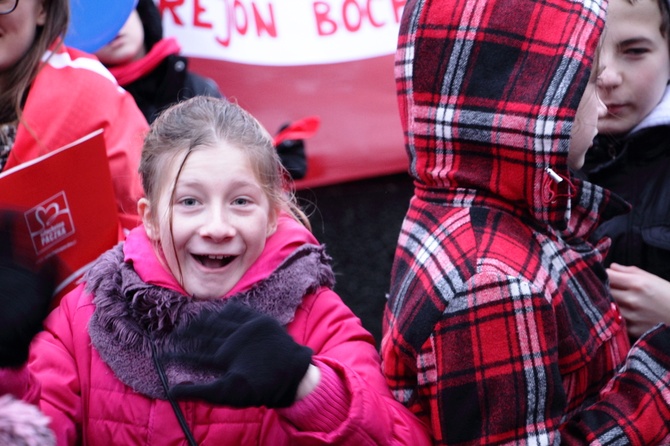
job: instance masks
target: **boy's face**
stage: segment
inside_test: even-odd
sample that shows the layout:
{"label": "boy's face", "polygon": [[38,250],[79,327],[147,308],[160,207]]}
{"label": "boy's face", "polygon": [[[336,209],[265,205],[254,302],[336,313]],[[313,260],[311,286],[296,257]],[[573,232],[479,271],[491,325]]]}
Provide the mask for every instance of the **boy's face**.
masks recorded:
{"label": "boy's face", "polygon": [[95,53],[99,60],[107,66],[114,66],[128,63],[141,58],[146,54],[144,46],[144,28],[137,10],[133,10],[122,28],[114,39]]}
{"label": "boy's face", "polygon": [[598,122],[599,133],[618,135],[628,132],[640,122],[661,100],[670,76],[670,59],[668,41],[660,32],[661,22],[661,14],[656,0],[637,0],[631,5],[628,0],[610,0],[607,13],[606,26],[600,59],[599,95],[608,108],[608,114]]}

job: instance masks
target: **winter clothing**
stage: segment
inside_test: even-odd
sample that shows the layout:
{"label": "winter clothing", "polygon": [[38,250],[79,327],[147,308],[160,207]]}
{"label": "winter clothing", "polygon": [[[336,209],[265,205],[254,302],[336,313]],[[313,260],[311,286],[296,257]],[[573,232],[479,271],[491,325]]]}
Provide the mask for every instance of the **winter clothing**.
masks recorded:
{"label": "winter clothing", "polygon": [[199,95],[222,97],[217,85],[214,81],[189,71],[187,58],[179,55],[180,47],[174,37],[158,41],[151,50],[143,58],[125,65],[109,67],[110,72],[116,77],[119,83],[134,97],[137,104],[147,120],[151,123],[161,111],[174,103]]}
{"label": "winter clothing", "polygon": [[322,379],[317,388],[305,398],[285,409],[258,407],[239,409],[193,401],[182,401],[178,403],[198,444],[275,445],[324,444],[429,444],[429,437],[420,422],[401,405],[394,401],[379,370],[378,356],[371,336],[332,290],[333,276],[324,251],[306,229],[290,218],[282,216],[275,233],[268,239],[263,253],[225,298],[220,300],[191,300],[156,256],[151,242],[142,227],[130,232],[125,243],[103,255],[87,274],[86,282],[66,297],[46,321],[46,331],[40,334],[32,346],[30,367],[42,384],[41,407],[53,420],[52,426],[61,445],[78,443],[152,445],[184,443],[184,435],[169,404],[152,360],[152,344],[160,356],[170,385],[188,382],[203,384],[216,379],[220,373],[216,367],[190,364],[172,358],[174,353],[193,347],[193,342],[177,335],[204,311],[218,311],[233,301],[272,317],[284,326],[296,342],[314,351],[313,363],[321,370]]}
{"label": "winter clothing", "polygon": [[0,396],[0,444],[16,446],[50,446],[56,444],[54,435],[48,427],[49,419],[40,412],[37,407],[14,398],[10,395]]}
{"label": "winter clothing", "polygon": [[382,345],[383,370],[396,398],[431,425],[436,444],[618,444],[647,445],[669,440],[670,400],[662,394],[670,383],[670,333],[665,326],[647,334],[630,350],[624,322],[608,291],[602,257],[609,243],[592,244],[587,239],[601,220],[626,210],[627,204],[598,187],[571,177],[567,162],[573,118],[588,80],[605,13],[602,2],[515,0],[409,0],[404,9],[395,64],[399,106],[415,191],[402,227],[393,267],[390,295],[385,314]]}
{"label": "winter clothing", "polygon": [[188,59],[179,55],[181,49],[175,38],[164,38],[160,13],[153,0],[139,0],[136,9],[143,27],[144,35],[144,46],[147,54],[141,59],[126,64],[108,67],[121,86],[131,93],[148,122],[153,122],[160,112],[174,103],[199,95],[215,97],[222,97],[217,85],[213,80],[189,71],[188,66]]}
{"label": "winter clothing", "polygon": [[270,316],[257,312],[242,304],[231,302],[218,311],[202,311],[194,321],[177,332],[177,336],[190,342],[190,348],[168,356],[171,361],[191,363],[201,369],[209,367],[218,369],[221,375],[212,382],[201,384],[184,383],[173,386],[169,393],[179,399],[200,399],[215,404],[242,408],[264,406],[269,408],[288,407],[294,403],[299,386],[306,374],[312,359],[312,350],[296,343],[279,322]]}
{"label": "winter clothing", "polygon": [[29,371],[26,364],[15,368],[10,367],[0,368],[0,395],[9,394],[17,398],[20,398],[29,403],[36,404],[39,402],[40,392],[40,387],[39,383]]}
{"label": "winter clothing", "polygon": [[583,170],[589,180],[618,194],[632,204],[632,213],[616,217],[602,224],[594,233],[595,237],[609,236],[612,240],[612,246],[606,258],[606,266],[613,262],[625,265],[635,265],[670,282],[670,178],[667,174],[670,168],[670,88],[668,88],[662,100],[649,115],[628,134],[619,138],[602,134],[597,137],[593,148],[588,152]]}
{"label": "winter clothing", "polygon": [[143,194],[137,167],[139,163],[143,138],[148,126],[130,95],[120,88],[107,69],[95,59],[85,53],[61,45],[44,56],[45,61],[29,91],[15,140],[4,169],[9,169],[64,146],[102,127],[122,226],[126,229],[134,228],[139,222],[137,215],[137,201]]}
{"label": "winter clothing", "polygon": [[16,446],[50,446],[56,444],[55,435],[48,426],[50,420],[36,407],[39,401],[40,391],[40,384],[29,371],[26,365],[16,368],[0,368],[0,444]]}

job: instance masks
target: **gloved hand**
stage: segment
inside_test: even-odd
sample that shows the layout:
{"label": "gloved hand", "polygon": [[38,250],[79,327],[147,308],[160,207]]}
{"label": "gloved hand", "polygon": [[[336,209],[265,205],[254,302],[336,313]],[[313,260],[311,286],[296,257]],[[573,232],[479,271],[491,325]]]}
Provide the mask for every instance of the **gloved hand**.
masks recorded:
{"label": "gloved hand", "polygon": [[4,210],[0,214],[0,367],[19,367],[27,361],[30,343],[35,335],[42,329],[42,323],[49,311],[55,284],[55,265],[52,261],[39,265],[20,213]]}
{"label": "gloved hand", "polygon": [[192,348],[186,353],[169,355],[169,359],[219,371],[221,376],[209,384],[177,384],[170,389],[170,394],[176,398],[197,398],[216,404],[241,408],[264,406],[272,408],[287,407],[294,402],[298,386],[306,373],[311,361],[312,350],[295,342],[282,326],[274,318],[259,313],[243,305],[231,302],[217,312],[205,312],[177,334]]}

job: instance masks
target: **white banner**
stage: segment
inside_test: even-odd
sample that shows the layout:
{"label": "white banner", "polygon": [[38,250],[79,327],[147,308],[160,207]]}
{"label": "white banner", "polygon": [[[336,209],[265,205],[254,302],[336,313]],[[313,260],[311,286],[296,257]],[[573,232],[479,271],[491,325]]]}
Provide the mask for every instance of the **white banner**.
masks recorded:
{"label": "white banner", "polygon": [[158,0],[158,5],[162,13],[165,36],[176,36],[182,47],[182,53],[187,56],[257,65],[288,66],[337,63],[365,59],[395,53],[399,23],[406,0]]}

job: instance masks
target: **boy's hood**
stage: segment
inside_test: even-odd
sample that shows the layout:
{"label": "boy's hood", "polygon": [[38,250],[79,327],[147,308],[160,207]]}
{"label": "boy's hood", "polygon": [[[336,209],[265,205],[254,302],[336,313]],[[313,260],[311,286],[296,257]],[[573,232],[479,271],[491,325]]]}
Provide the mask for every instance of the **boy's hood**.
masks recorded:
{"label": "boy's hood", "polygon": [[606,0],[468,0],[409,0],[404,8],[415,13],[404,15],[400,30],[395,69],[400,114],[410,161],[410,173],[415,179],[416,195],[432,201],[440,201],[495,204],[516,213],[530,214],[537,220],[564,229],[570,216],[570,197],[576,193],[580,181],[571,178],[567,162],[570,137],[576,110],[588,81],[595,52],[604,23]]}
{"label": "boy's hood", "polygon": [[666,126],[670,125],[670,86],[668,86],[659,104],[636,126],[631,130],[629,134],[633,134],[641,130],[648,128],[660,126]]}

